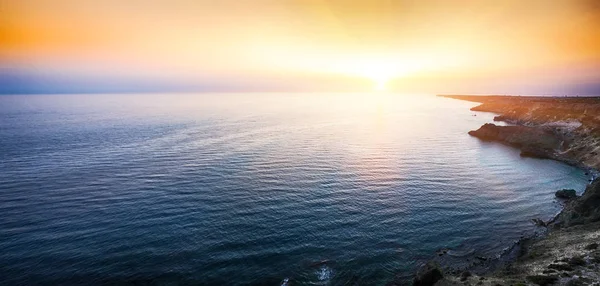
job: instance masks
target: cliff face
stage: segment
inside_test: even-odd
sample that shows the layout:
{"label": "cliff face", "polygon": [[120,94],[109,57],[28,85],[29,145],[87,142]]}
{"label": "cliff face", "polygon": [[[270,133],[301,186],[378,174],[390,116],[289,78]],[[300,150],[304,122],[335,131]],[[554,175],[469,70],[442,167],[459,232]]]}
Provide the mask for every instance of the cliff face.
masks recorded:
{"label": "cliff face", "polygon": [[558,228],[591,223],[600,221],[600,178],[592,182],[586,189],[583,195],[574,200],[569,201],[557,218],[554,226]]}
{"label": "cliff face", "polygon": [[522,150],[521,155],[526,156],[542,158],[549,158],[553,159],[556,155],[556,150],[561,150],[562,141],[556,136],[552,132],[542,129],[524,126],[497,126],[493,124],[485,124],[477,130],[469,132],[469,135],[474,136],[486,141],[495,141],[519,148]]}
{"label": "cliff face", "polygon": [[445,97],[483,103],[470,110],[497,113],[495,120],[506,122],[517,126],[496,126],[492,124],[486,124],[478,130],[470,132],[470,134],[484,140],[501,142],[521,149],[523,155],[553,159],[587,168],[600,170],[600,97],[573,98],[498,96],[472,96],[450,95]]}

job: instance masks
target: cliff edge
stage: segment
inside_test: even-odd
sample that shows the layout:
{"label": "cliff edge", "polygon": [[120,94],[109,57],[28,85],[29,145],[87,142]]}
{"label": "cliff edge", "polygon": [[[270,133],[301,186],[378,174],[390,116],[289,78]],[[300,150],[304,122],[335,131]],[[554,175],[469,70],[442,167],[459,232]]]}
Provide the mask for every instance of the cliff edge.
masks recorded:
{"label": "cliff edge", "polygon": [[584,168],[600,170],[600,97],[536,97],[514,96],[480,96],[458,95],[439,95],[443,97],[482,103],[470,109],[474,111],[490,112],[498,114],[493,120],[502,121],[514,126],[499,126],[492,124],[485,124],[479,129],[468,133],[483,140],[499,142],[519,148],[524,156],[529,156],[553,159]]}

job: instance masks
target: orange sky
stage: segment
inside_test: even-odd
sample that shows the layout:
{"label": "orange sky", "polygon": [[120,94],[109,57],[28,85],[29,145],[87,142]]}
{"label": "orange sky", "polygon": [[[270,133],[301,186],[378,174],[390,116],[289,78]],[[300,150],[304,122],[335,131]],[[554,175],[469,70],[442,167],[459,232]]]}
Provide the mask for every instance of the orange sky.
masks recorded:
{"label": "orange sky", "polygon": [[75,0],[0,0],[0,64],[2,75],[17,73],[26,79],[42,74],[63,79],[128,78],[183,82],[202,89],[202,83],[217,83],[218,90],[231,85],[235,89],[296,90],[372,89],[378,82],[386,85],[389,90],[434,92],[525,93],[563,93],[579,87],[600,87],[600,0],[459,1],[437,0],[426,1],[298,0],[247,1],[217,0],[212,1],[172,0],[113,0],[97,1]]}

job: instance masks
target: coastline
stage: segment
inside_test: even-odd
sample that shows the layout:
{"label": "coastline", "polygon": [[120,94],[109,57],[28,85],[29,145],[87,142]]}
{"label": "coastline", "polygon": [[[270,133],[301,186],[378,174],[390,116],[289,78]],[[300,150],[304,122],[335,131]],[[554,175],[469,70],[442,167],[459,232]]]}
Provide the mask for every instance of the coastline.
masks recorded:
{"label": "coastline", "polygon": [[442,95],[437,95],[446,98],[482,103],[470,109],[474,111],[487,112],[498,114],[493,121],[507,123],[511,126],[499,126],[492,123],[485,124],[478,129],[469,132],[470,135],[486,141],[494,141],[520,149],[522,156],[556,160],[591,171],[598,172],[600,165],[600,97],[573,97],[569,98],[559,97],[498,96]]}
{"label": "coastline", "polygon": [[596,179],[592,184],[588,185],[583,195],[566,203],[564,209],[552,220],[543,227],[547,230],[538,236],[526,237],[520,240],[512,246],[512,255],[499,259],[500,264],[486,271],[477,271],[472,268],[459,271],[444,268],[433,262],[428,262],[430,269],[438,269],[444,276],[431,283],[423,283],[414,285],[491,285],[495,286],[502,285],[596,285],[600,280],[600,179]]}
{"label": "coastline", "polygon": [[534,221],[541,230],[530,237],[524,237],[511,246],[500,256],[492,259],[480,258],[466,267],[458,268],[443,263],[440,259],[446,252],[438,253],[439,257],[422,266],[415,275],[412,285],[589,285],[600,280],[600,194],[600,180],[598,176],[600,168],[600,107],[600,97],[571,97],[474,96],[470,95],[437,95],[441,97],[482,103],[470,110],[496,113],[495,121],[502,121],[510,125],[500,126],[490,123],[485,124],[478,129],[467,133],[482,140],[501,143],[521,150],[521,156],[557,160],[583,169],[592,177],[582,196],[564,201],[563,209],[551,220],[547,222],[539,220]]}

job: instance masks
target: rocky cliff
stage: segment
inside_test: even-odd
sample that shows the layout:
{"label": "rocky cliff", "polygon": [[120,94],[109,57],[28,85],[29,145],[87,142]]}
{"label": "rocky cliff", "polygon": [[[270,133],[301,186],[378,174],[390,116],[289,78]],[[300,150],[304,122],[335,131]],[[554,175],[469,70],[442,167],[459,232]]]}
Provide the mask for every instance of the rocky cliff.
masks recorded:
{"label": "rocky cliff", "polygon": [[585,168],[600,169],[600,97],[541,97],[442,95],[442,97],[478,102],[482,104],[470,110],[497,113],[495,120],[507,122],[516,126],[498,126],[491,124],[486,124],[478,130],[469,133],[484,140],[501,142],[521,149],[523,155],[555,159]]}
{"label": "rocky cliff", "polygon": [[[477,274],[466,271],[460,273],[443,271],[430,264],[415,275],[415,285],[553,285],[600,285],[600,178],[596,178],[586,189],[581,197],[566,196],[567,190],[560,190],[556,194],[566,200],[564,209],[550,222],[536,221],[537,226],[548,230],[546,237],[528,238],[520,241],[518,258],[512,262],[504,265],[491,272],[486,272]],[[495,121],[504,121],[514,126],[499,126],[487,123],[469,134],[482,140],[499,142],[521,149],[521,156],[531,156],[558,160],[596,171],[600,170],[600,98],[593,97],[585,98],[514,97],[500,96],[465,96],[455,95],[446,97],[483,103],[471,110],[497,113]],[[433,283],[421,283],[433,277]]]}
{"label": "rocky cliff", "polygon": [[552,225],[558,228],[597,222],[600,221],[600,178],[598,178],[589,185],[583,195],[574,200],[568,201],[563,210],[557,217],[556,221]]}
{"label": "rocky cliff", "polygon": [[516,147],[521,149],[521,156],[528,156],[532,157],[556,159],[560,155],[558,150],[561,150],[563,141],[548,130],[525,126],[497,126],[490,123],[484,125],[477,130],[469,132],[469,135],[479,138],[486,141],[495,141],[512,146]]}

